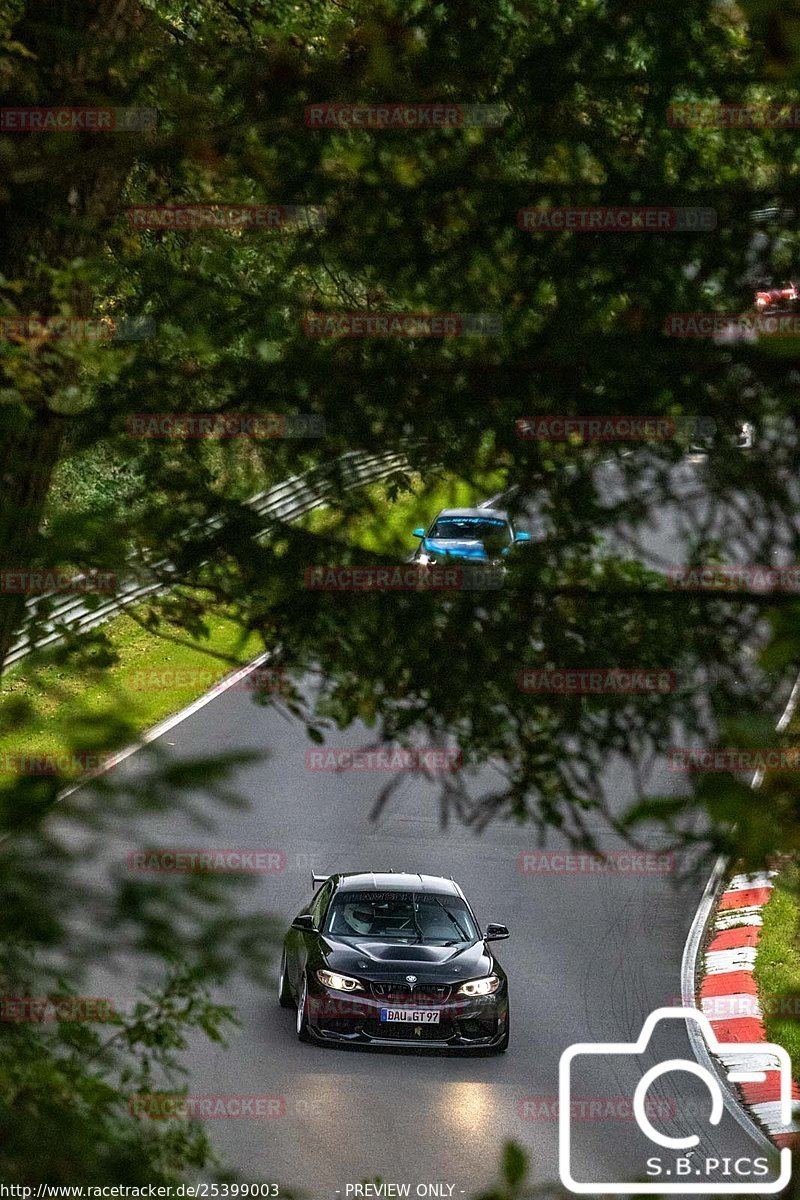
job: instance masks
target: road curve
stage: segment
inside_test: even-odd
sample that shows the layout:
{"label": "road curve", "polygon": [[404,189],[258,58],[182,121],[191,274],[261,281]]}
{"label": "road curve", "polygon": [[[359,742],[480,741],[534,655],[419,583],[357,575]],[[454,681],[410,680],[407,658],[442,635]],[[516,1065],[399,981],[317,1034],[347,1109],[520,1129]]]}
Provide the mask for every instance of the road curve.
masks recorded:
{"label": "road curve", "polygon": [[[649,1011],[678,1000],[682,948],[706,879],[701,868],[679,883],[678,873],[549,873],[520,869],[520,855],[537,849],[527,830],[495,823],[479,837],[459,826],[440,829],[435,789],[409,773],[377,824],[367,819],[383,778],[372,774],[312,772],[304,766],[310,744],[299,721],[253,704],[245,692],[230,689],[171,730],[161,747],[174,759],[241,750],[265,753],[263,761],[234,771],[231,785],[251,802],[248,810],[215,814],[216,832],[202,834],[202,845],[278,848],[286,855],[285,871],[261,875],[245,903],[289,920],[310,896],[310,870],[392,869],[452,875],[461,883],[483,925],[489,920],[507,923],[513,936],[497,950],[510,978],[512,1031],[510,1052],[497,1057],[445,1058],[434,1055],[310,1047],[297,1041],[291,1012],[279,1008],[274,995],[240,983],[219,997],[237,1007],[242,1023],[228,1052],[197,1039],[188,1054],[189,1092],[281,1095],[285,1114],[273,1120],[219,1120],[208,1123],[213,1139],[229,1163],[251,1182],[275,1181],[314,1197],[347,1195],[347,1187],[375,1177],[408,1185],[444,1183],[454,1196],[474,1194],[494,1181],[502,1143],[513,1138],[529,1151],[534,1182],[554,1181],[558,1175],[558,1127],[554,1118],[560,1054],[575,1041],[633,1041]],[[643,1170],[643,1140],[633,1122],[618,1114],[581,1122],[575,1162],[582,1179],[624,1179]],[[697,1081],[680,1076],[660,1085],[675,1130],[705,1130],[700,1148],[720,1156],[759,1152],[727,1113],[716,1131],[704,1124],[708,1101]],[[169,813],[129,827],[121,853],[143,846],[198,845],[198,833]],[[609,1076],[591,1074],[581,1082],[583,1096],[613,1098],[632,1095],[637,1064],[617,1064]],[[679,516],[660,510],[652,543],[680,562]],[[622,762],[608,761],[604,783],[622,810],[634,796],[634,781]],[[662,1034],[659,1053],[692,1058],[684,1026],[672,1025]],[[355,747],[373,743],[375,733],[355,724],[335,741]],[[659,768],[648,784],[660,793],[674,791],[678,777]],[[603,849],[622,848],[597,817],[594,827]],[[489,767],[473,778],[476,791],[492,781]],[[554,833],[546,849],[563,851],[567,845]],[[118,770],[135,772],[141,768],[135,755]]]}

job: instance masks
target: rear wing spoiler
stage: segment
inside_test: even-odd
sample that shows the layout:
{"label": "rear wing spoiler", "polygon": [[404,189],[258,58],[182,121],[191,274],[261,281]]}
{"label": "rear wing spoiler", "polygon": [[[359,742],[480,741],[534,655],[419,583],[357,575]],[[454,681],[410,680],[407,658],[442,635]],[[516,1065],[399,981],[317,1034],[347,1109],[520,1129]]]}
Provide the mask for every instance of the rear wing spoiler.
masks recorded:
{"label": "rear wing spoiler", "polygon": [[311,873],[312,879],[312,886],[316,887],[316,886],[325,882],[330,876],[326,874],[319,874],[313,871],[313,868]]}

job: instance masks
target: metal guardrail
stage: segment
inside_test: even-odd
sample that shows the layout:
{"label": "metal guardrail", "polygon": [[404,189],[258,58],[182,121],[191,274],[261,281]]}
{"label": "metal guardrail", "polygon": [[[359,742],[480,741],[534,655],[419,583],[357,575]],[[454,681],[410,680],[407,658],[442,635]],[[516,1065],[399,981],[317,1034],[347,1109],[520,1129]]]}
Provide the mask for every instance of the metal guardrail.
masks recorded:
{"label": "metal guardrail", "polygon": [[[267,533],[273,521],[290,522],[327,503],[339,489],[347,490],[386,478],[406,468],[408,463],[404,452],[390,451],[376,455],[354,450],[329,463],[293,477],[249,498],[245,504],[269,522],[261,533]],[[67,631],[79,632],[91,629],[120,613],[128,606],[154,593],[168,591],[169,585],[162,579],[144,582],[135,576],[132,565],[132,578],[121,584],[114,596],[94,606],[87,604],[86,595],[71,596],[52,603],[61,593],[53,592],[30,598],[26,604],[29,613],[27,624],[37,623],[39,635],[33,643],[29,632],[24,631],[9,651],[5,665],[10,666],[22,659],[32,650],[45,648],[61,640]],[[166,559],[151,565],[133,559],[140,571],[159,570],[162,575],[174,569]],[[221,518],[212,518],[205,524],[210,530],[221,523]],[[52,605],[46,614],[39,611]]]}
{"label": "metal guardrail", "polygon": [[752,211],[749,214],[751,221],[756,224],[762,224],[770,222],[782,221],[786,222],[794,220],[796,215],[795,210],[790,208],[784,209],[776,207],[769,207],[764,209]]}

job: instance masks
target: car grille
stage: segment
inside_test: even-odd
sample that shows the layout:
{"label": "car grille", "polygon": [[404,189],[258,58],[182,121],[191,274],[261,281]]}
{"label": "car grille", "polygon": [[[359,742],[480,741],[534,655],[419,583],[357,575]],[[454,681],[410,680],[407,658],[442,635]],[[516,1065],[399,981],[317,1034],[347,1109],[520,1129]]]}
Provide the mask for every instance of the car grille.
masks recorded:
{"label": "car grille", "polygon": [[418,1006],[444,1003],[449,999],[452,989],[449,985],[413,985],[391,981],[386,983],[371,983],[373,996],[382,999],[389,1005],[401,1005]]}
{"label": "car grille", "polygon": [[402,1040],[409,1041],[442,1041],[450,1039],[454,1033],[454,1023],[449,1021],[438,1024],[416,1025],[406,1023],[382,1022],[375,1020],[364,1021],[363,1028],[364,1032],[373,1038]]}

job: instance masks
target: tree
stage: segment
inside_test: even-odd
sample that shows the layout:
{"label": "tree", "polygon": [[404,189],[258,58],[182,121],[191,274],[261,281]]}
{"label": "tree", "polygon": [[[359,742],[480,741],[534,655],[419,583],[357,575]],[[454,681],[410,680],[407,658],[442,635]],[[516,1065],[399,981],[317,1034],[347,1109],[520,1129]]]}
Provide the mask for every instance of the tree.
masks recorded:
{"label": "tree", "polygon": [[[768,562],[776,537],[795,555],[795,343],[679,341],[662,333],[669,313],[746,308],[750,303],[751,210],[790,202],[794,169],[793,131],[697,130],[668,124],[670,103],[767,97],[747,28],[735,7],[690,0],[679,22],[661,3],[537,2],[278,4],[208,0],[198,4],[67,0],[57,27],[42,0],[19,0],[6,10],[0,101],[3,106],[87,105],[157,110],[157,127],[133,132],[2,132],[4,182],[0,202],[0,296],[5,318],[106,318],[117,331],[152,330],[139,341],[10,336],[1,342],[0,564],[129,572],[131,551],[183,581],[145,615],[154,631],[201,632],[208,614],[224,606],[296,670],[318,663],[328,683],[318,712],[293,699],[317,739],[326,722],[379,721],[386,738],[407,738],[414,726],[458,738],[469,764],[497,755],[506,764],[507,786],[472,806],[456,785],[443,789],[443,809],[480,824],[501,815],[561,826],[587,845],[586,806],[601,803],[595,768],[613,750],[632,757],[668,746],[677,715],[691,737],[707,738],[710,724],[756,743],[767,737],[762,705],[798,652],[793,598],[682,593],[602,539],[676,496],[676,469],[687,439],[650,442],[631,457],[609,447],[625,484],[612,504],[600,488],[598,446],[518,439],[516,420],[529,415],[606,413],[713,419],[720,433],[704,479],[712,519],[687,513],[687,556],[699,563],[720,555],[721,530],[744,502],[754,517],[745,542],[753,562]],[[496,594],[332,596],[303,587],[304,569],[315,564],[381,561],[333,537],[277,524],[266,541],[224,480],[249,461],[267,484],[353,449],[381,450],[403,443],[417,472],[444,468],[469,481],[489,462],[504,469],[518,497],[537,498],[548,533]],[[3,910],[8,914],[8,986],[37,985],[43,946],[65,955],[58,968],[71,987],[82,961],[104,948],[91,937],[63,952],[73,902],[66,865],[42,880],[38,857],[60,781],[19,779],[4,794]],[[750,812],[749,792],[730,778],[701,783],[689,800],[657,802],[630,815],[628,826],[655,813],[682,839],[698,811],[712,817],[711,836],[755,859],[795,842],[796,785],[781,776],[768,784],[773,811]],[[162,413],[313,414],[325,420],[326,437],[221,445],[131,437],[131,416]],[[585,204],[713,207],[716,232],[573,234],[519,229],[520,209]],[[323,206],[326,226],[294,232],[141,230],[126,216],[132,204],[202,203]],[[303,119],[308,104],[363,102],[490,104],[500,110],[500,124],[409,131],[312,128]],[[438,339],[309,337],[303,320],[309,312],[487,313],[502,318],[502,334]],[[521,667],[664,666],[682,681],[677,691],[640,698],[531,698],[516,685]],[[191,878],[177,910],[192,917],[190,1007],[215,1032],[221,1016],[203,1008],[201,987],[236,959],[223,895]],[[126,888],[103,900],[109,929],[164,963],[178,920],[159,890]],[[104,457],[127,474],[125,501],[51,503],[66,463]],[[65,1056],[88,1101],[101,1047],[59,1034],[31,1108],[32,1119],[54,1119],[42,1105]],[[95,1108],[98,1175],[120,1132],[106,1117],[147,1047],[138,1034],[127,1034],[128,1064],[113,1061]],[[142,802],[181,803],[189,768],[149,780],[150,793],[117,796],[123,814]],[[125,733],[110,701],[106,719],[75,731],[75,746],[102,750]],[[197,1143],[153,1139],[154,1174],[198,1159]],[[0,591],[0,664],[21,621],[23,597]],[[787,271],[797,235],[770,227],[763,270]],[[14,1095],[15,1064],[42,1047],[38,1029],[8,1041],[9,1095]],[[746,646],[758,613],[772,632],[757,670]],[[754,420],[760,440],[747,457],[732,445],[738,420]],[[111,803],[90,814],[101,838],[121,810]],[[26,1145],[13,1144],[8,1169],[24,1174]],[[246,931],[265,958],[268,932],[258,922]],[[52,1167],[72,1179],[78,1147]],[[59,818],[83,823],[88,813],[60,806]],[[210,962],[199,953],[206,931],[217,951]],[[87,656],[87,642],[78,638],[65,653]],[[4,721],[23,719],[10,703]]]}

